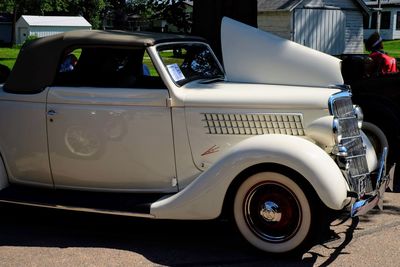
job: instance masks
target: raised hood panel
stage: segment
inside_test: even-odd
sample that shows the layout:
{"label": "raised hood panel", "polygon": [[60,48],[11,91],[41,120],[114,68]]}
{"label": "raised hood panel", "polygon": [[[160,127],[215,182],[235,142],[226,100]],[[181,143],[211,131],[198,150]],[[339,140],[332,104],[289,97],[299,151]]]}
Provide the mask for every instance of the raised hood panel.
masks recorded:
{"label": "raised hood panel", "polygon": [[340,60],[336,58],[326,54],[301,45],[228,18],[224,17],[222,21],[221,32],[221,42],[224,66],[228,81],[235,82],[257,83],[291,85],[310,86],[324,87],[343,84],[343,80],[340,67]]}

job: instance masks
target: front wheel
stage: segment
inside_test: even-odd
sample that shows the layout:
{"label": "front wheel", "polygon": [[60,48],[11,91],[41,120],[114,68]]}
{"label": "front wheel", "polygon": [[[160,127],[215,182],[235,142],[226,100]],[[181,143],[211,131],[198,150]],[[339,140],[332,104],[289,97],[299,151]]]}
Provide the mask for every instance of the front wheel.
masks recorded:
{"label": "front wheel", "polygon": [[283,174],[272,172],[261,172],[251,176],[241,184],[236,194],[234,202],[234,217],[238,228],[246,240],[254,246],[266,252],[278,253],[282,253],[294,250],[304,243],[309,235],[311,229],[312,215],[312,211],[311,206],[307,197],[297,183]]}

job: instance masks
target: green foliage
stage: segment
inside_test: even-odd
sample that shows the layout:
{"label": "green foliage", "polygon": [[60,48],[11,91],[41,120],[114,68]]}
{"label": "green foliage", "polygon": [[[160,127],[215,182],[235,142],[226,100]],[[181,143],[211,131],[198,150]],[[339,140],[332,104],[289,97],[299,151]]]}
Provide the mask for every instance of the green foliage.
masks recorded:
{"label": "green foliage", "polygon": [[25,14],[34,15],[67,15],[74,16],[81,15],[91,23],[93,28],[97,29],[102,27],[102,20],[107,14],[114,13],[114,26],[119,29],[124,29],[124,25],[128,14],[133,14],[140,15],[142,20],[151,21],[165,19],[168,24],[174,25],[182,32],[188,32],[190,27],[185,9],[184,0],[94,0],[0,0],[0,10],[2,11],[16,14],[16,19]]}
{"label": "green foliage", "polygon": [[67,15],[74,16],[81,15],[91,23],[93,28],[101,28],[102,24],[102,20],[101,18],[106,5],[109,0],[1,0],[0,5],[0,10],[11,13],[16,13],[17,20],[22,15],[26,14],[33,15]]}
{"label": "green foliage", "polygon": [[176,26],[180,32],[184,32],[186,33],[190,31],[190,25],[188,22],[190,19],[185,12],[185,7],[184,0],[126,0],[127,7],[127,11],[140,15],[143,20],[151,21],[158,20],[166,20],[170,24]]}
{"label": "green foliage", "polygon": [[38,36],[36,35],[29,35],[24,42],[24,44],[22,45],[24,45],[38,38]]}

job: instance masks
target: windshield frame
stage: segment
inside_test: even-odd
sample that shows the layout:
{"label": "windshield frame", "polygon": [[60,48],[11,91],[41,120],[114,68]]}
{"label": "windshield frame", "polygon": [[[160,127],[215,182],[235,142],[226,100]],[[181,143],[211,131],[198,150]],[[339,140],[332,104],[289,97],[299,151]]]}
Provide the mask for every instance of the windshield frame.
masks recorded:
{"label": "windshield frame", "polygon": [[[203,42],[194,41],[186,42],[170,42],[162,43],[155,45],[155,50],[154,50],[156,55],[159,59],[165,72],[167,73],[170,79],[176,86],[180,87],[190,82],[195,81],[201,81],[215,79],[219,79],[224,80],[226,79],[226,75],[224,69],[216,56],[211,48],[208,44]],[[165,47],[171,46],[172,45],[201,45],[203,46],[209,51],[221,74],[221,76],[203,77],[195,76],[190,78],[186,78],[181,80],[176,81],[172,76],[169,70],[168,69],[167,65],[160,54],[160,48]]]}

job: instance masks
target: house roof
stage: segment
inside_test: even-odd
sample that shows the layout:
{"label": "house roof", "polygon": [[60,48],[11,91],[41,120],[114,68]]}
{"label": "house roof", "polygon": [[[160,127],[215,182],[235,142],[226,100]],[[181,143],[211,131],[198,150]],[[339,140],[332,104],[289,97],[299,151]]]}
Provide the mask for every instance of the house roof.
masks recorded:
{"label": "house roof", "polygon": [[[400,0],[388,0],[384,1],[381,1],[381,5],[382,7],[389,6],[399,6],[400,4]],[[364,0],[364,1],[367,6],[376,7],[378,6],[378,1],[366,1]]]}
{"label": "house roof", "polygon": [[91,25],[86,19],[81,16],[38,16],[26,15],[22,15],[20,19],[22,19],[26,21],[29,25],[34,26],[81,26],[91,27]]}
{"label": "house roof", "polygon": [[199,37],[161,33],[137,32],[111,31],[87,30],[79,30],[77,31],[71,31],[33,40],[22,47],[11,73],[3,87],[6,92],[17,93],[36,93],[41,91],[46,87],[51,85],[55,76],[59,62],[66,51],[72,47],[97,46],[107,47],[110,46],[138,48],[144,49],[146,47],[161,43],[165,43],[177,41],[199,41],[204,42],[203,38]]}
{"label": "house roof", "polygon": [[258,0],[258,11],[275,11],[279,10],[286,11],[290,11],[294,9],[299,4],[304,0]]}
{"label": "house roof", "polygon": [[[258,0],[258,11],[291,11],[304,1],[305,0]],[[369,9],[363,0],[350,0],[356,3],[355,4],[361,8],[363,12],[368,13],[370,12]]]}
{"label": "house roof", "polygon": [[10,22],[11,24],[12,20],[12,14],[8,13],[0,13],[0,22]]}

